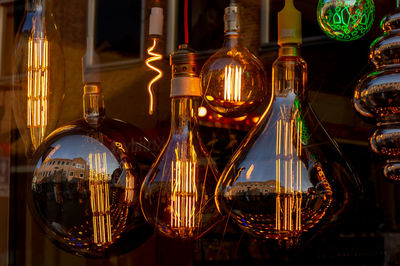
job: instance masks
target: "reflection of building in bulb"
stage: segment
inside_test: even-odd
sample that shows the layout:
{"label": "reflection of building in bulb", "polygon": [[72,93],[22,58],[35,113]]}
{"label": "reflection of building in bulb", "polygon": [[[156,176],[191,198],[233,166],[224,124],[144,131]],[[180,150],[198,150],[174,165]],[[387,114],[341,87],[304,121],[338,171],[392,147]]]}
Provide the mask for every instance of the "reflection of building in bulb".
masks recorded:
{"label": "reflection of building in bulb", "polygon": [[171,188],[172,193],[171,196],[171,224],[172,228],[182,229],[189,230],[195,227],[195,218],[197,195],[196,182],[196,163],[186,160],[182,161],[178,160],[172,163],[171,172],[172,177]]}
{"label": "reflection of building in bulb", "polygon": [[224,99],[228,101],[240,102],[241,100],[241,89],[242,71],[242,67],[240,66],[235,66],[233,67],[229,65],[230,66],[225,66],[225,73],[224,94]]}
{"label": "reflection of building in bulb", "polygon": [[48,64],[49,60],[48,49],[48,42],[46,37],[34,37],[30,36],[28,44],[28,70],[27,77],[28,75],[27,88],[27,125],[30,130],[31,137],[34,148],[36,148],[44,139],[48,122],[48,88],[49,84],[48,79]]}
{"label": "reflection of building in bulb", "polygon": [[158,74],[149,82],[147,87],[150,97],[149,110],[149,114],[152,115],[154,111],[154,94],[153,87],[156,82],[161,79],[163,74],[162,71],[151,64],[153,62],[162,60],[162,55],[154,52],[158,42],[158,38],[153,38],[153,42],[152,47],[148,48],[147,52],[150,57],[146,59],[145,64],[151,69],[157,72]]}
{"label": "reflection of building in bulb", "polygon": [[89,181],[91,205],[93,216],[93,231],[94,243],[101,245],[111,243],[112,239],[110,212],[109,186],[108,184],[107,163],[106,154],[105,151],[103,154],[97,153],[94,154],[90,153],[88,158],[90,170],[89,175]]}
{"label": "reflection of building in bulb", "polygon": [[[280,109],[281,119],[277,120],[276,127],[276,184],[276,212],[275,227],[277,231],[291,231],[293,232],[301,230],[301,202],[302,198],[301,193],[301,161],[297,158],[301,158],[301,144],[302,128],[301,124],[296,126],[295,124],[295,120],[290,117],[290,113],[287,113],[285,106],[281,106]],[[281,184],[283,185],[283,189],[281,189]]]}

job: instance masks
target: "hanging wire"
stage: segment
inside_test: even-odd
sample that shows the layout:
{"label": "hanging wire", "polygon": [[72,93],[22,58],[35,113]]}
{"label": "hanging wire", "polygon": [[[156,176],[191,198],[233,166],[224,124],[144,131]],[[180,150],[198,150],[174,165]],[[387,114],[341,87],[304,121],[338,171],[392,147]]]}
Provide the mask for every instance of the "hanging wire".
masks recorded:
{"label": "hanging wire", "polygon": [[188,21],[188,0],[185,0],[184,3],[184,24],[185,40],[185,44],[188,44],[189,42],[189,31],[188,26],[189,28]]}

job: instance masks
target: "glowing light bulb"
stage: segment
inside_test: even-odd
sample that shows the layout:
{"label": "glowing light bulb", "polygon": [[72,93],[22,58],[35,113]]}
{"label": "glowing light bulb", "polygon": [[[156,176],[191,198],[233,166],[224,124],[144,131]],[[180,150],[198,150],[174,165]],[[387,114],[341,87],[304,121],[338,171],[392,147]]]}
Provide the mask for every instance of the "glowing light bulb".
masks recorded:
{"label": "glowing light bulb", "polygon": [[201,93],[193,51],[183,45],[171,57],[172,70],[173,75],[171,93],[172,100],[171,131],[168,141],[147,175],[141,189],[141,204],[143,212],[147,221],[155,226],[159,232],[168,237],[184,240],[190,240],[199,238],[217,222],[219,217],[214,200],[214,192],[216,184],[217,171],[215,165],[207,152],[198,135],[196,124]]}
{"label": "glowing light bulb", "polygon": [[140,210],[139,201],[140,186],[154,158],[150,148],[150,143],[140,130],[122,121],[112,119],[105,117],[104,101],[98,84],[85,84],[83,101],[84,107],[84,118],[67,124],[51,133],[35,152],[32,160],[34,167],[31,180],[28,184],[27,199],[33,215],[47,236],[61,248],[74,254],[92,257],[103,257],[125,253],[139,246],[150,237],[153,232],[152,228],[146,223]]}
{"label": "glowing light bulb", "polygon": [[[356,191],[359,181],[351,175],[351,171],[341,159],[340,153],[321,125],[306,101],[305,92],[307,76],[307,64],[300,56],[298,45],[293,40],[301,41],[301,31],[291,31],[293,36],[277,34],[285,38],[280,40],[279,58],[273,63],[272,74],[272,82],[274,97],[254,128],[249,133],[225,168],[219,180],[216,190],[216,200],[219,211],[230,216],[244,231],[254,236],[266,239],[272,243],[288,248],[296,247],[312,237],[334,214],[341,213],[349,206],[350,191]],[[300,26],[292,21],[301,21],[301,15],[290,2],[278,16],[279,30]],[[292,14],[289,21],[281,21],[288,18],[286,14]],[[337,182],[336,177],[344,182]]]}
{"label": "glowing light bulb", "polygon": [[362,78],[359,82],[355,90],[354,97],[354,107],[362,116],[375,120],[377,126],[376,130],[370,139],[370,146],[373,151],[382,156],[386,161],[384,168],[384,176],[390,180],[400,182],[400,128],[398,124],[400,117],[400,100],[398,92],[400,89],[400,77],[399,70],[400,55],[398,52],[400,48],[400,43],[397,33],[399,29],[400,15],[400,11],[398,7],[397,10],[383,18],[381,22],[381,28],[384,33],[371,44],[369,57],[371,62],[375,65],[376,70]]}
{"label": "glowing light bulb", "polygon": [[241,45],[239,37],[239,28],[238,8],[236,4],[232,3],[225,10],[225,40],[223,48],[209,58],[201,70],[201,84],[203,91],[204,99],[213,111],[225,116],[242,116],[252,111],[262,102],[267,98],[268,94],[266,87],[266,73],[261,62],[249,51]]}
{"label": "glowing light bulb", "polygon": [[161,61],[164,57],[160,54],[155,52],[157,48],[159,40],[162,34],[163,22],[163,9],[159,7],[153,7],[151,11],[150,17],[149,30],[149,35],[152,36],[152,46],[148,48],[147,52],[149,56],[145,61],[146,66],[152,70],[158,73],[148,84],[147,89],[149,93],[150,102],[149,103],[149,113],[151,116],[154,112],[154,107],[155,97],[153,88],[156,82],[162,78],[163,74],[161,70],[153,65],[152,63],[157,61]]}
{"label": "glowing light bulb", "polygon": [[17,124],[25,143],[28,156],[39,146],[47,135],[57,126],[57,122],[64,93],[64,59],[57,28],[53,22],[53,17],[45,12],[45,8],[43,0],[34,0],[28,2],[24,20],[20,27],[16,40],[15,55],[13,71],[14,111]]}
{"label": "glowing light bulb", "polygon": [[371,29],[374,20],[375,8],[373,0],[319,0],[317,11],[317,17],[319,25],[326,35],[334,39],[341,41],[349,41],[356,40],[362,37]]}

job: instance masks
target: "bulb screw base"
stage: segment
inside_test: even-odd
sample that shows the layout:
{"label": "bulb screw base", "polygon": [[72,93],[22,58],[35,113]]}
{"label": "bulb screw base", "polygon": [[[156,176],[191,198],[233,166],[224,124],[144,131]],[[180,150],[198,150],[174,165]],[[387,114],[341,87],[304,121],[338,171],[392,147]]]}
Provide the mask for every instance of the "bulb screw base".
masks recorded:
{"label": "bulb screw base", "polygon": [[236,3],[232,3],[227,7],[225,8],[224,23],[224,30],[226,35],[237,34],[240,30],[238,7]]}

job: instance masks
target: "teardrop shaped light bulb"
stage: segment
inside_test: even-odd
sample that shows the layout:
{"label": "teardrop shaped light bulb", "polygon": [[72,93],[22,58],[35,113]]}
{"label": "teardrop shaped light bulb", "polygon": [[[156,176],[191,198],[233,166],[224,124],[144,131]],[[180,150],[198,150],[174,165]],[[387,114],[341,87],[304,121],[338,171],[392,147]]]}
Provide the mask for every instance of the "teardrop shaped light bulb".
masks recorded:
{"label": "teardrop shaped light bulb", "polygon": [[64,93],[64,55],[61,45],[61,41],[57,27],[54,22],[53,16],[45,4],[45,0],[27,0],[26,9],[22,24],[20,25],[16,39],[15,54],[13,69],[13,92],[14,94],[13,105],[16,123],[25,145],[27,155],[30,156],[35,149],[41,144],[46,136],[56,128],[61,110]]}
{"label": "teardrop shaped light bulb", "polygon": [[373,0],[319,0],[317,11],[317,18],[320,27],[325,34],[334,39],[341,41],[353,41],[362,38],[371,28],[374,22],[375,8]]}

